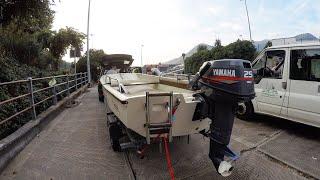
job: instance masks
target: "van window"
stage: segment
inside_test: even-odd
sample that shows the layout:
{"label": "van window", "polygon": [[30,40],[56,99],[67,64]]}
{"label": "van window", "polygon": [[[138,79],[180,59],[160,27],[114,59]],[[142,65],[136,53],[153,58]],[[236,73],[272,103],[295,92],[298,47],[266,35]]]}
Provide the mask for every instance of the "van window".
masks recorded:
{"label": "van window", "polygon": [[320,81],[320,49],[300,49],[298,50],[292,50],[291,52],[290,73],[290,79],[297,80],[316,81]]}
{"label": "van window", "polygon": [[257,58],[258,60],[253,63],[253,67],[252,68],[256,70],[263,68],[265,65],[265,56],[263,53],[261,56],[260,54]]}
{"label": "van window", "polygon": [[257,84],[263,78],[274,78],[278,79],[282,78],[283,68],[285,56],[285,51],[283,50],[274,50],[272,51],[266,51],[264,55],[260,57],[260,59],[255,62],[253,66],[255,81]]}

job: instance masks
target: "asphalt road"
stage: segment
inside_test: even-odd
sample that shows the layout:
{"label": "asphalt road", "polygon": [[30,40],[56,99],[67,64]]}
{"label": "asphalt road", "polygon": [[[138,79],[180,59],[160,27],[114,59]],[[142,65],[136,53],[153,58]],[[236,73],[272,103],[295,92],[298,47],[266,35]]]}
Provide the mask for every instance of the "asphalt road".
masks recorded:
{"label": "asphalt road", "polygon": [[[135,151],[131,150],[119,153],[113,152],[108,141],[104,104],[98,102],[96,87],[89,92],[78,98],[80,105],[65,110],[42,131],[8,166],[0,175],[0,179],[140,179],[169,179],[166,161],[164,153],[159,153],[159,146],[154,145],[147,149],[145,158],[140,160]],[[226,178],[221,177],[216,173],[208,155],[209,148],[207,139],[198,134],[192,135],[188,144],[186,138],[175,139],[174,143],[170,145],[171,156],[176,179],[199,179],[204,180],[208,179],[320,179],[320,129],[280,119],[263,116],[259,116],[249,121],[245,121],[236,119],[230,147],[242,156],[235,164],[234,174]]]}

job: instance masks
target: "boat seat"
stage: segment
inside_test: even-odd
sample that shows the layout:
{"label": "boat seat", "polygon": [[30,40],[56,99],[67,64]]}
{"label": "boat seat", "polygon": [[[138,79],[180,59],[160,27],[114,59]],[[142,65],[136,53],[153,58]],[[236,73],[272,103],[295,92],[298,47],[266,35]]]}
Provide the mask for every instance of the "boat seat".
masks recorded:
{"label": "boat seat", "polygon": [[162,92],[157,89],[149,85],[138,85],[136,86],[126,86],[127,90],[128,90],[128,94],[135,95],[145,94],[145,92]]}

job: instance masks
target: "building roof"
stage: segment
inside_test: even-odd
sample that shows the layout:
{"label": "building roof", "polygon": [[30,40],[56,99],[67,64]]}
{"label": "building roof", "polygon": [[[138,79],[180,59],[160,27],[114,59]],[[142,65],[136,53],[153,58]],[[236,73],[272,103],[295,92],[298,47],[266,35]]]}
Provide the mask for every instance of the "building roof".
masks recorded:
{"label": "building roof", "polygon": [[281,45],[272,46],[267,48],[268,49],[284,48],[299,47],[315,46],[320,46],[320,41],[318,42],[302,43],[289,44]]}

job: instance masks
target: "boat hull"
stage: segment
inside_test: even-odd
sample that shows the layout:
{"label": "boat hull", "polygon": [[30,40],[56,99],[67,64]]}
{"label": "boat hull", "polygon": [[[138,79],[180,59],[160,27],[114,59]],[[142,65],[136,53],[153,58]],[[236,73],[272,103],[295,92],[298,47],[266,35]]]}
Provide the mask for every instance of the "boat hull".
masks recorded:
{"label": "boat hull", "polygon": [[[207,118],[202,120],[192,121],[193,115],[198,102],[194,99],[192,91],[186,90],[171,86],[156,83],[156,84],[128,86],[129,94],[125,95],[116,90],[116,88],[112,87],[108,84],[103,85],[103,90],[106,106],[108,112],[113,112],[116,117],[128,128],[146,138],[146,130],[145,126],[146,120],[146,107],[145,109],[146,97],[145,92],[155,93],[156,92],[173,92],[173,100],[175,105],[179,99],[180,103],[174,113],[174,117],[172,123],[172,136],[183,136],[196,133],[204,129],[209,129],[210,119]],[[159,123],[168,121],[168,112],[166,106],[167,102],[169,102],[169,97],[150,97],[150,123]]]}

